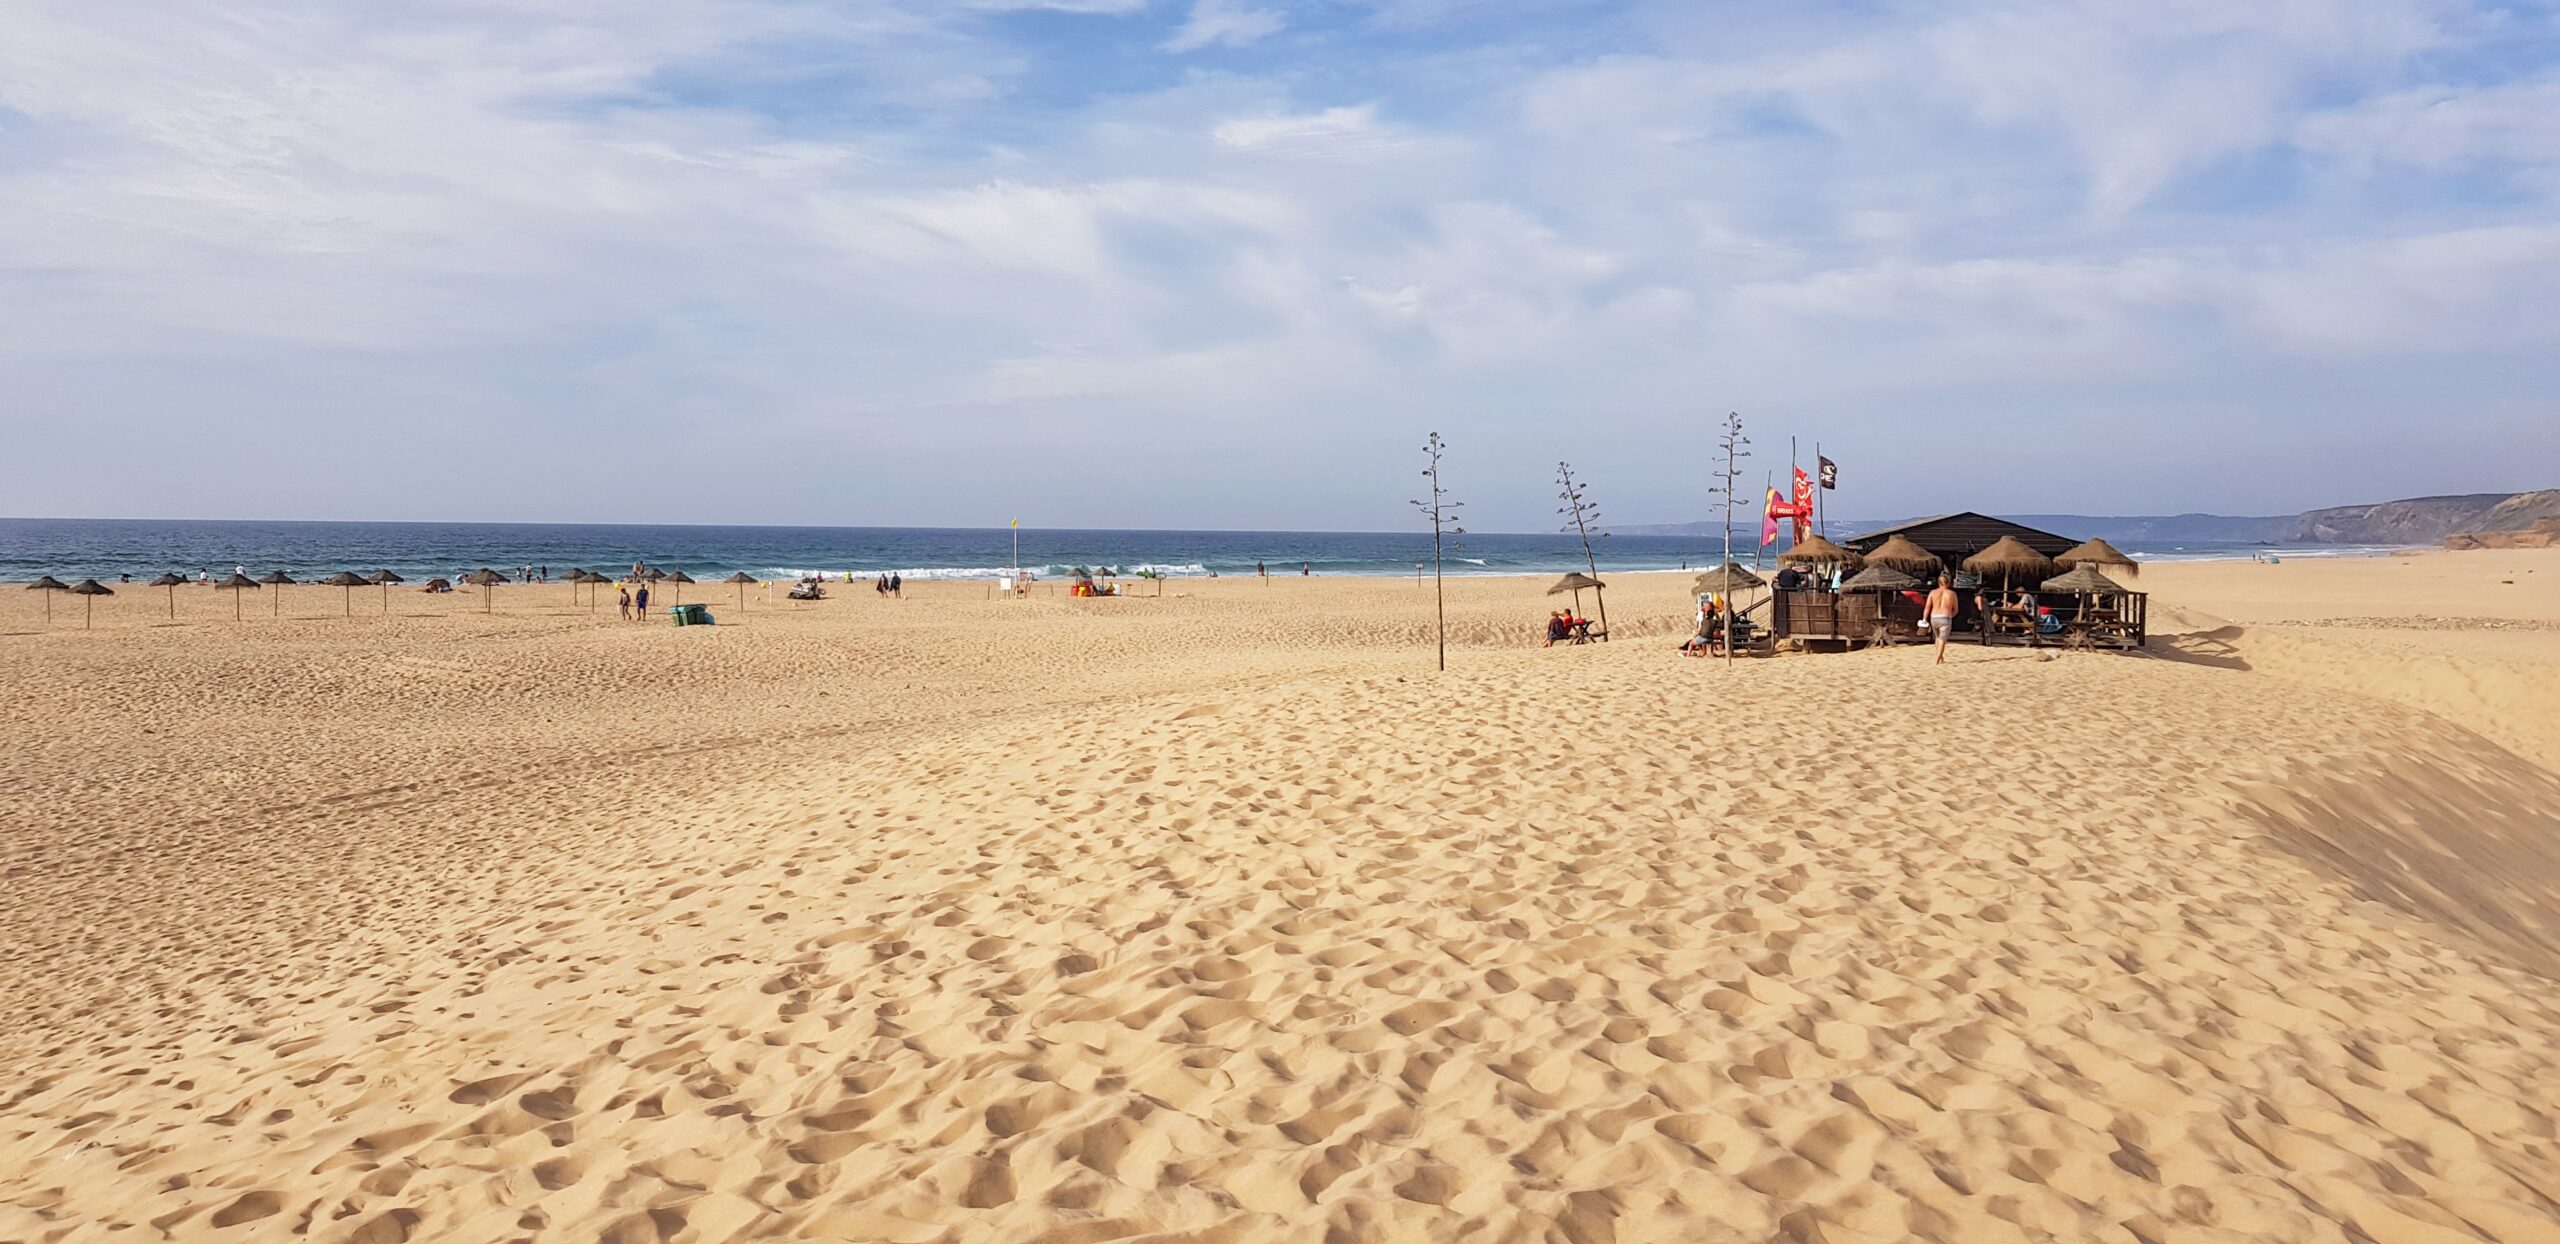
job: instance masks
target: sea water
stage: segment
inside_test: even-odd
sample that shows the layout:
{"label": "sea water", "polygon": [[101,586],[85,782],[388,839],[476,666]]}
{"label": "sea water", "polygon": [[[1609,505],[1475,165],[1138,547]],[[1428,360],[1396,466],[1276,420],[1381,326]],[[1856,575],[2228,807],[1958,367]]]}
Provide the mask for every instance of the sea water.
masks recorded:
{"label": "sea water", "polygon": [[[546,567],[555,580],[574,566],[616,575],[638,563],[707,580],[743,571],[759,579],[894,573],[914,580],[994,578],[1019,567],[1037,577],[1056,578],[1082,568],[1183,577],[1256,573],[1385,576],[1428,574],[1434,557],[1431,533],[1021,529],[1017,563],[1013,529],[174,520],[0,519],[0,581],[153,578],[164,572],[221,577],[240,567],[255,577],[279,569],[299,579],[389,569],[414,581],[490,567],[512,575],[519,566]],[[1555,574],[1587,568],[1582,542],[1570,534],[1467,534],[1442,549],[1442,570],[1452,575]],[[1705,570],[1721,561],[1720,537],[1612,536],[1591,542],[1600,572]],[[2292,549],[2189,541],[2176,547],[2125,550],[2139,559],[2243,558],[2271,553],[2285,557],[2380,551],[2360,545]],[[1736,535],[1735,560],[1768,568],[1771,551],[1754,547],[1755,530]]]}

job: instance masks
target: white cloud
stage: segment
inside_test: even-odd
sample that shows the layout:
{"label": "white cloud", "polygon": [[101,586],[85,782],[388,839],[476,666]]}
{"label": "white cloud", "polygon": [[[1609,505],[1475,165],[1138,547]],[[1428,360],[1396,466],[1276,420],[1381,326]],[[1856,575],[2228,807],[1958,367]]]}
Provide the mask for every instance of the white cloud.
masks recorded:
{"label": "white cloud", "polygon": [[1270,115],[1234,118],[1221,122],[1211,131],[1214,141],[1226,148],[1255,153],[1331,157],[1376,154],[1410,146],[1409,140],[1377,122],[1375,104],[1330,107],[1313,113]]}
{"label": "white cloud", "polygon": [[1275,10],[1252,7],[1239,0],[1194,0],[1190,13],[1184,24],[1163,44],[1165,50],[1177,53],[1191,52],[1214,46],[1243,47],[1276,33],[1285,26],[1285,18]]}
{"label": "white cloud", "polygon": [[[237,462],[312,481],[312,507],[524,505],[505,481],[331,488],[322,465],[384,446],[426,462],[492,452],[574,454],[607,473],[679,462],[858,461],[893,450],[910,469],[851,500],[829,482],[777,482],[756,518],[965,521],[975,452],[992,437],[1212,471],[1249,456],[1262,482],[1211,491],[1212,512],[1149,512],[1144,490],[1100,496],[1060,483],[1044,508],[1089,524],[1382,525],[1399,482],[1338,466],[1343,445],[1403,450],[1425,418],[1461,436],[1482,479],[1541,481],[1567,418],[1617,463],[1629,518],[1687,516],[1689,416],[1709,407],[1804,422],[1898,458],[1917,406],[2069,441],[2077,410],[2273,439],[2305,424],[2303,391],[2327,385],[2299,502],[2482,485],[2457,478],[2399,483],[2354,438],[2422,385],[2463,396],[2442,435],[2528,423],[2560,339],[2552,66],[2464,72],[2474,24],[2451,9],[2291,0],[2279,9],[1955,6],[1912,18],[1758,16],[1740,29],[1679,4],[1486,47],[1311,27],[1327,57],[1254,77],[1154,55],[1155,23],[1075,23],[1125,56],[1009,42],[1012,23],[919,0],[575,0],[561,7],[395,3],[356,13],[246,0],[233,8],[20,6],[0,22],[0,434],[91,461],[137,439],[168,446],[141,483],[207,513],[236,502],[203,483]],[[2192,452],[2168,442],[2114,462],[2124,490],[2206,505]],[[1278,15],[1211,3],[1185,11],[1193,47],[1232,46],[1278,29]],[[1878,510],[1927,507],[1925,450],[1859,475]],[[1543,521],[1538,496],[1479,493],[1489,524]],[[21,507],[73,511],[89,503],[33,471]],[[557,517],[647,518],[590,497]],[[2299,162],[2291,177],[2247,181],[2250,161]]]}

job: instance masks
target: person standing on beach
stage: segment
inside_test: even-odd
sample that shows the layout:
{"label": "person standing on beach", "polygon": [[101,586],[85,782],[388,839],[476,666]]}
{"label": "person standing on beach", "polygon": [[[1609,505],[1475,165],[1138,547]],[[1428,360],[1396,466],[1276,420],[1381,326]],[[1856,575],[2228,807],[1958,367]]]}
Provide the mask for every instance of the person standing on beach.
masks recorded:
{"label": "person standing on beach", "polygon": [[1960,605],[1959,599],[1950,577],[1941,574],[1934,590],[1928,595],[1924,608],[1927,623],[1933,634],[1936,652],[1936,664],[1943,664]]}
{"label": "person standing on beach", "polygon": [[902,599],[902,577],[898,574],[893,572],[889,579],[889,593],[893,597]]}
{"label": "person standing on beach", "polygon": [[618,585],[618,612],[621,619],[627,621],[631,619],[632,613],[632,598],[629,585]]}
{"label": "person standing on beach", "polygon": [[650,588],[644,580],[638,587],[634,594],[635,620],[646,621],[650,599]]}
{"label": "person standing on beach", "polygon": [[1310,564],[1302,562],[1302,577],[1310,576],[1311,572]]}

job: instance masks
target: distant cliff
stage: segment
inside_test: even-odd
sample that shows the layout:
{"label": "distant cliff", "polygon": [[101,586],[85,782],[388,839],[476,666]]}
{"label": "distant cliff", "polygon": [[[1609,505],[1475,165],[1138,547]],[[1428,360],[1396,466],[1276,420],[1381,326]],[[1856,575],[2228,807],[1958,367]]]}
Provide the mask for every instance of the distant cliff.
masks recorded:
{"label": "distant cliff", "polygon": [[[2101,537],[2120,544],[2207,541],[2301,544],[2434,544],[2458,535],[2531,532],[2543,520],[2560,519],[2560,489],[2511,494],[2480,494],[2407,499],[2377,504],[2326,508],[2292,516],[2237,516],[2194,513],[2162,516],[2108,516],[2053,514],[2002,514],[2001,518],[2076,538]],[[1617,526],[1616,531],[1628,535],[1709,536],[1722,531],[1720,522]],[[1906,520],[1878,521],[1833,519],[1828,525],[1835,534],[1876,530]],[[1736,514],[1737,532],[1756,531],[1757,516]]]}
{"label": "distant cliff", "polygon": [[2371,505],[2337,507],[2305,512],[2291,538],[2312,543],[2434,544],[2456,534],[2514,532],[2529,530],[2539,519],[2560,517],[2560,489],[2511,494],[2479,494],[2408,499]]}

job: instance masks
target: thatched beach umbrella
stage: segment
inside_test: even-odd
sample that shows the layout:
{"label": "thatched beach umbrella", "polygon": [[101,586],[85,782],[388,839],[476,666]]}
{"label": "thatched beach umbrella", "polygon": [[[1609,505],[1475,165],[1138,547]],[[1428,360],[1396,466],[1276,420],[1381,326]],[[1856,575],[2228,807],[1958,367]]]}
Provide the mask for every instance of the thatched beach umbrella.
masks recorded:
{"label": "thatched beach umbrella", "polygon": [[1869,567],[1883,567],[1914,576],[1939,574],[1943,568],[1942,560],[1902,535],[1896,534],[1863,557]]}
{"label": "thatched beach umbrella", "polygon": [[95,597],[114,594],[113,590],[104,586],[93,578],[86,579],[66,590],[88,599],[84,600],[84,629],[88,629],[91,624]]}
{"label": "thatched beach umbrella", "polygon": [[189,582],[186,578],[173,572],[167,572],[150,582],[150,586],[161,586],[168,590],[168,616],[174,619],[174,587]]}
{"label": "thatched beach umbrella", "polygon": [[1742,589],[1755,589],[1765,587],[1767,581],[1751,570],[1728,560],[1721,568],[1697,576],[1693,583],[1692,596],[1714,594],[1727,597]]}
{"label": "thatched beach umbrella", "polygon": [[1891,567],[1883,565],[1871,564],[1841,584],[1839,590],[1844,593],[1862,591],[1895,592],[1916,590],[1923,586],[1920,580]]}
{"label": "thatched beach umbrella", "polygon": [[[369,585],[368,578],[353,572],[339,572],[320,581],[326,585],[342,586],[346,616],[352,616],[352,587]],[[387,586],[385,592],[387,599]]]}
{"label": "thatched beach umbrella", "polygon": [[694,579],[681,570],[665,573],[663,580],[677,585],[669,604],[681,604],[681,585],[695,583]]}
{"label": "thatched beach umbrella", "polygon": [[758,583],[757,579],[743,571],[732,573],[725,581],[737,586],[739,607],[743,612],[744,604],[744,587],[748,585]]}
{"label": "thatched beach umbrella", "polygon": [[2139,575],[2139,564],[2101,538],[2092,538],[2054,558],[2055,565],[2066,567],[2090,565],[2120,567],[2129,575]]}
{"label": "thatched beach umbrella", "polygon": [[479,571],[472,571],[463,576],[463,584],[470,584],[481,590],[481,612],[489,612],[489,589],[498,584],[512,584],[512,579],[482,565]]}
{"label": "thatched beach umbrella", "polygon": [[1575,616],[1580,617],[1579,592],[1584,589],[1600,589],[1605,586],[1602,581],[1579,572],[1566,573],[1544,593],[1550,596],[1570,591],[1573,595]]}
{"label": "thatched beach umbrella", "polygon": [[1982,576],[1999,575],[2005,588],[2013,578],[2038,579],[2050,575],[2055,567],[2052,559],[2028,546],[2013,536],[2004,536],[1987,548],[1962,561],[1963,570]]}
{"label": "thatched beach umbrella", "polygon": [[386,568],[379,569],[367,578],[368,582],[381,586],[383,611],[387,616],[388,608],[388,588],[390,584],[406,582],[404,578]]}
{"label": "thatched beach umbrella", "polygon": [[[257,580],[263,584],[273,586],[292,585],[298,581],[279,569]],[[281,591],[277,596],[271,599],[271,616],[280,615]]]}
{"label": "thatched beach umbrella", "polygon": [[44,598],[46,624],[50,624],[50,603],[52,598],[50,593],[68,591],[68,585],[47,574],[29,585],[27,590],[36,590],[48,593]]}
{"label": "thatched beach umbrella", "polygon": [[1796,545],[1781,553],[1777,560],[1782,564],[1807,565],[1833,565],[1855,569],[1862,561],[1857,554],[1817,534],[1806,537]]}
{"label": "thatched beach umbrella", "polygon": [[2039,590],[2051,592],[2064,592],[2094,596],[2127,594],[2128,589],[2110,579],[2089,563],[2082,563],[2062,575],[2043,581]]}
{"label": "thatched beach umbrella", "polygon": [[239,621],[241,614],[240,592],[244,590],[257,590],[260,586],[259,582],[236,571],[232,574],[214,585],[218,588],[225,588],[233,591],[235,599],[235,621]]}

